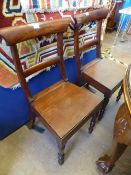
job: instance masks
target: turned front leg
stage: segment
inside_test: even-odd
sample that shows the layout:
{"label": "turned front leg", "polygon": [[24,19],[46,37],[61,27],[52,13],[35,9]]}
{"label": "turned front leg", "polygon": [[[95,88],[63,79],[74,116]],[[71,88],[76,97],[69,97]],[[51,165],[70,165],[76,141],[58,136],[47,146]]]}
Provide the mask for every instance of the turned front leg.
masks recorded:
{"label": "turned front leg", "polygon": [[122,85],[118,93],[118,96],[116,97],[116,101],[117,103],[120,99],[122,95],[123,91],[123,85]]}
{"label": "turned front leg", "polygon": [[61,142],[59,143],[58,144],[58,150],[59,148],[58,157],[58,162],[61,166],[64,162],[64,155],[65,143]]}
{"label": "turned front leg", "polygon": [[97,117],[98,119],[99,111],[97,111],[97,112],[93,114],[91,119],[88,132],[91,134],[92,133],[96,123]]}
{"label": "turned front leg", "polygon": [[109,101],[109,97],[107,96],[104,97],[103,105],[101,109],[100,113],[98,117],[98,121],[100,121],[103,117],[107,104],[108,106]]}

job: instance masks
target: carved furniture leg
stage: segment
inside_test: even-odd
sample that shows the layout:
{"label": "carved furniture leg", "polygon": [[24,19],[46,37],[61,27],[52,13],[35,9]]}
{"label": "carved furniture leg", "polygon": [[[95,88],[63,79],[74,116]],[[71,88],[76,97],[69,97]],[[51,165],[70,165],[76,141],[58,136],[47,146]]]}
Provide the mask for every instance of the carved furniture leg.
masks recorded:
{"label": "carved furniture leg", "polygon": [[64,162],[64,154],[65,144],[61,142],[58,144],[59,153],[58,151],[58,162],[61,166]]}
{"label": "carved furniture leg", "polygon": [[107,104],[108,106],[109,101],[109,97],[108,96],[104,96],[104,99],[102,108],[100,112],[100,115],[98,117],[98,121],[100,121],[103,117]]}
{"label": "carved furniture leg", "polygon": [[107,173],[111,171],[114,166],[116,161],[118,160],[125,150],[127,146],[128,145],[118,143],[116,140],[114,143],[112,152],[110,157],[107,155],[104,156],[98,159],[98,161],[96,163],[98,167],[100,170],[101,171],[105,173]]}
{"label": "carved furniture leg", "polygon": [[90,134],[93,132],[93,128],[95,127],[96,121],[98,117],[99,113],[99,110],[97,113],[93,114],[92,119],[91,117],[90,125],[88,131]]}
{"label": "carved furniture leg", "polygon": [[115,121],[114,130],[114,142],[112,148],[112,152],[110,157],[107,155],[104,156],[98,159],[98,161],[96,162],[99,169],[104,172],[107,173],[112,169],[115,164],[115,163],[120,157],[123,153],[127,147],[127,145],[131,145],[129,133],[130,133],[130,126],[128,122],[128,118],[130,118],[130,114],[129,114],[127,109],[125,103],[121,105],[117,113]]}
{"label": "carved furniture leg", "polygon": [[123,85],[122,85],[118,93],[118,96],[116,97],[116,101],[117,103],[120,99],[123,92]]}

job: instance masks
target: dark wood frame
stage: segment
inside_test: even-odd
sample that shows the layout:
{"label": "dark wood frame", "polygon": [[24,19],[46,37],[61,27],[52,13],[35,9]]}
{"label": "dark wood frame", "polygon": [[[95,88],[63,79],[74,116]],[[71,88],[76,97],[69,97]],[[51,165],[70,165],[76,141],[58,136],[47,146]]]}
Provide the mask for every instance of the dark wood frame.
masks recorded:
{"label": "dark wood frame", "polygon": [[[87,15],[85,14],[75,15],[76,25],[75,24],[74,37],[74,48],[76,60],[78,73],[78,82],[82,81],[81,80],[82,66],[80,62],[80,52],[81,52],[87,48],[89,48],[95,46],[96,46],[96,57],[101,58],[101,32],[102,20],[106,18],[108,14],[109,10],[105,9],[101,9],[99,10],[95,10],[91,12],[90,11]],[[87,24],[93,21],[97,21],[97,32],[96,39],[93,40],[84,45],[85,46],[79,47],[79,35],[80,27],[85,24]]]}
{"label": "dark wood frame", "polygon": [[[29,122],[27,125],[30,129],[32,128],[35,121],[36,114],[37,112],[37,117],[38,115],[41,120],[41,118],[38,112],[34,110],[30,104],[34,101],[27,84],[25,78],[34,73],[45,68],[54,64],[60,64],[61,75],[64,81],[66,81],[67,80],[64,67],[63,56],[63,32],[66,31],[70,23],[70,19],[66,18],[62,20],[56,20],[31,24],[32,25],[26,25],[14,27],[8,27],[0,30],[0,34],[1,38],[4,38],[8,46],[10,46],[11,51],[16,69],[17,74],[21,85],[24,91],[28,101],[30,109],[30,115]],[[54,58],[47,62],[40,63],[24,71],[23,71],[19,57],[17,46],[16,44],[29,39],[35,38],[41,36],[45,36],[53,33],[57,33],[57,35],[58,57]],[[64,160],[64,153],[63,153],[66,141],[60,140],[60,139],[54,131],[49,126],[45,121],[41,121],[43,122],[45,127],[56,137],[56,142],[57,140],[59,150],[58,157],[59,164],[63,164]],[[36,24],[40,28],[36,29],[32,26]],[[67,137],[71,137],[74,133],[74,132],[69,136]],[[56,24],[58,25],[53,25]]]}
{"label": "dark wood frame", "polygon": [[[92,78],[93,77],[90,77],[86,74],[83,73],[84,68],[85,67],[81,65],[80,58],[80,53],[86,49],[91,47],[96,46],[96,59],[87,65],[89,65],[89,67],[96,63],[102,59],[101,54],[101,35],[102,23],[103,21],[107,16],[109,12],[109,10],[105,8],[103,8],[101,9],[95,10],[88,13],[86,13],[75,15],[75,20],[76,22],[74,34],[74,44],[75,56],[77,65],[78,75],[78,82],[81,86],[81,80],[83,83],[83,81],[87,83],[87,85],[91,85],[104,94],[104,98],[103,109],[102,109],[100,114],[98,120],[101,120],[105,111],[105,109],[107,105],[112,94],[120,87],[121,87],[117,97],[117,100],[118,102],[122,94],[122,78],[121,81],[117,84],[116,84],[114,88],[111,90],[100,83]],[[82,25],[87,24],[92,21],[96,21],[97,25],[97,31],[96,38],[93,40],[85,44],[84,46],[80,47],[79,46],[79,32]],[[124,74],[123,72],[123,76],[124,78]]]}
{"label": "dark wood frame", "polygon": [[[35,101],[36,100],[34,96],[32,96],[27,84],[26,79],[29,75],[45,68],[54,64],[58,64],[60,69],[62,79],[64,79],[58,83],[68,82],[67,81],[67,79],[64,66],[63,53],[63,32],[65,32],[70,23],[70,19],[69,18],[65,18],[63,19],[55,20],[51,21],[43,22],[20,26],[4,28],[0,30],[0,37],[5,39],[6,42],[9,47],[10,45],[12,55],[20,83],[24,91],[27,98],[30,110],[30,117],[28,125],[29,128],[32,128],[33,125],[35,120],[35,117],[38,116],[44,125],[50,132],[55,138],[58,145],[59,152],[58,153],[58,161],[61,166],[64,162],[64,151],[65,145],[69,139],[71,137],[88,121],[91,116],[93,116],[91,121],[90,128],[92,128],[94,124],[94,120],[98,117],[96,115],[98,114],[102,107],[103,101],[103,99],[98,97],[93,100],[89,98],[88,101],[92,100],[93,105],[93,112],[91,107],[88,109],[90,109],[84,118],[77,123],[68,133],[61,138],[45,119],[40,115],[39,111],[36,110],[33,105]],[[57,41],[58,57],[56,57],[46,62],[40,63],[26,70],[23,70],[21,64],[16,44],[26,40],[42,36],[45,36],[49,34],[53,34],[54,33],[58,34],[57,35]],[[77,87],[77,89],[79,88],[79,91],[83,92],[81,88],[75,85],[72,85]],[[84,90],[84,94],[85,93],[91,93]],[[94,98],[94,93],[90,96]],[[88,100],[86,98],[85,101],[87,101]],[[52,87],[55,88],[51,90],[53,90],[56,88]]]}

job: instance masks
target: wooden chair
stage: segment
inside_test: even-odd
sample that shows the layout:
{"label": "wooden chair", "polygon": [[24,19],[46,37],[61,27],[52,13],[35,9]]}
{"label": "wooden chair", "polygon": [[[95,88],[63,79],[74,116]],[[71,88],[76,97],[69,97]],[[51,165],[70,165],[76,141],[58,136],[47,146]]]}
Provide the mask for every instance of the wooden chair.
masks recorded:
{"label": "wooden chair", "polygon": [[[107,17],[108,11],[107,9],[103,8],[104,9],[100,9],[92,11],[88,13],[81,14],[75,15],[76,24],[75,29],[74,40],[74,44],[75,54],[78,72],[78,81],[84,80],[89,86],[89,84],[91,85],[104,94],[104,98],[103,109],[102,109],[98,119],[99,120],[101,119],[104,113],[106,107],[112,94],[121,86],[117,99],[117,101],[119,100],[122,93],[122,81],[125,74],[126,67],[121,64],[119,64],[111,60],[105,59],[101,59],[101,35],[102,21]],[[80,27],[85,24],[87,24],[92,21],[96,21],[97,29],[96,34],[96,38],[93,40],[80,47],[79,44],[79,37]],[[93,46],[96,46],[96,57],[98,57],[86,65],[82,66],[80,59],[80,53],[85,50],[86,50]]]}
{"label": "wooden chair", "polygon": [[[87,121],[91,116],[95,116],[101,108],[102,106],[103,99],[90,92],[75,85],[67,81],[67,79],[64,67],[63,54],[63,32],[66,31],[69,25],[70,21],[67,17],[63,19],[50,21],[33,24],[26,25],[14,27],[5,28],[0,30],[0,36],[5,39],[8,46],[10,46],[12,54],[16,68],[17,74],[21,85],[25,93],[29,103],[31,114],[30,121],[31,127],[34,121],[35,116],[39,117],[44,125],[50,132],[55,138],[58,144],[59,151],[58,156],[58,160],[59,164],[64,164],[64,151],[65,145],[69,138],[77,132]],[[48,61],[40,63],[26,70],[23,70],[20,61],[16,44],[23,41],[34,38],[47,35],[53,33],[57,33],[57,42],[58,56]],[[62,80],[52,85],[46,89],[33,96],[32,96],[28,86],[25,78],[32,74],[45,68],[53,64],[58,64],[60,69]]]}

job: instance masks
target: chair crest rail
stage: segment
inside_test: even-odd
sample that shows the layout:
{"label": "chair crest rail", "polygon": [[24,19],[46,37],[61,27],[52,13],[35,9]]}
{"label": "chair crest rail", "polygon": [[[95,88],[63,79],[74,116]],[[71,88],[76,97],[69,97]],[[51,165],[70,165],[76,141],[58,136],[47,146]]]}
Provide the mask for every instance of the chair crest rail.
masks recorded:
{"label": "chair crest rail", "polygon": [[62,32],[66,31],[71,21],[70,18],[64,18],[61,20],[62,19],[52,20],[44,22],[33,23],[24,25],[18,26],[7,27],[3,29],[0,29],[0,37],[5,39],[6,42],[8,46],[12,46],[23,41],[38,37],[43,36],[49,35],[49,34]]}
{"label": "chair crest rail", "polygon": [[105,19],[107,16],[109,12],[109,10],[105,8],[100,9],[102,10],[99,9],[92,11],[80,14],[75,15],[76,25],[74,26],[78,27],[82,26],[80,25],[86,24],[92,21],[101,20]]}

